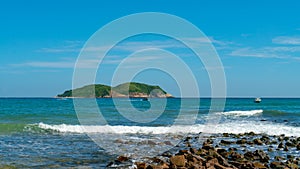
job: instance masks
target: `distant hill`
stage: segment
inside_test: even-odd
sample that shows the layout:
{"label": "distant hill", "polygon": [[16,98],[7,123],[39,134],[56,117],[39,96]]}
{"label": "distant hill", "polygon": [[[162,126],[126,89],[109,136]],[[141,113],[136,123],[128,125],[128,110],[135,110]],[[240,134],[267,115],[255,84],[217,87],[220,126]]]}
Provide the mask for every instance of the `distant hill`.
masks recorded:
{"label": "distant hill", "polygon": [[92,98],[96,97],[97,98],[121,97],[171,97],[173,96],[169,94],[160,87],[158,86],[149,85],[141,83],[131,82],[127,82],[129,83],[124,83],[114,87],[106,86],[108,85],[97,84],[89,85],[79,88],[72,90],[68,90],[66,91],[62,94],[57,95],[57,97],[75,97]]}

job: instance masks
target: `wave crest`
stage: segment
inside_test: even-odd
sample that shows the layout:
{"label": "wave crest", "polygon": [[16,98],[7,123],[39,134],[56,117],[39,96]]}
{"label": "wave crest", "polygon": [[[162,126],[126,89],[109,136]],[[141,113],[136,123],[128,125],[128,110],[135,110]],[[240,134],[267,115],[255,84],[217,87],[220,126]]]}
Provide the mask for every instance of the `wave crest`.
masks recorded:
{"label": "wave crest", "polygon": [[228,116],[250,116],[259,115],[263,113],[263,110],[247,110],[245,111],[234,111],[222,112],[221,114]]}
{"label": "wave crest", "polygon": [[217,124],[208,131],[204,124],[197,124],[189,126],[162,126],[158,127],[148,126],[107,126],[109,125],[103,126],[90,126],[70,125],[64,124],[56,125],[52,125],[41,123],[38,124],[38,127],[44,130],[52,130],[57,132],[68,133],[90,133],[113,134],[178,134],[187,133],[196,134],[205,130],[205,131],[209,132],[213,134],[224,133],[232,133],[236,134],[248,132],[263,133],[270,135],[277,135],[284,134],[288,136],[295,136],[300,137],[300,127],[288,126],[283,124],[269,123],[271,122],[266,123],[250,121],[247,122],[243,121],[239,122],[232,122]]}

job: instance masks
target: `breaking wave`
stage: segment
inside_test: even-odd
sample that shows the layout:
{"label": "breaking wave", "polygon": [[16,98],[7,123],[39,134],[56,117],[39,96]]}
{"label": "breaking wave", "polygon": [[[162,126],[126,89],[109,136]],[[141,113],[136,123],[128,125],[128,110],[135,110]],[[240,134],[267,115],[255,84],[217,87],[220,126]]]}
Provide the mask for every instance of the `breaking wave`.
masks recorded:
{"label": "breaking wave", "polygon": [[217,124],[207,130],[207,127],[203,124],[197,124],[189,126],[161,126],[157,127],[147,126],[108,126],[110,125],[102,126],[90,126],[70,125],[64,124],[56,125],[52,125],[41,123],[35,125],[44,130],[50,130],[63,133],[99,133],[106,134],[104,133],[121,134],[178,134],[191,133],[196,134],[204,131],[210,133],[233,133],[235,134],[248,132],[263,133],[270,135],[277,135],[284,134],[288,136],[295,136],[300,137],[300,127],[288,126],[289,125],[270,123],[272,122],[257,122],[251,121],[253,122],[238,121],[240,122],[232,122]]}

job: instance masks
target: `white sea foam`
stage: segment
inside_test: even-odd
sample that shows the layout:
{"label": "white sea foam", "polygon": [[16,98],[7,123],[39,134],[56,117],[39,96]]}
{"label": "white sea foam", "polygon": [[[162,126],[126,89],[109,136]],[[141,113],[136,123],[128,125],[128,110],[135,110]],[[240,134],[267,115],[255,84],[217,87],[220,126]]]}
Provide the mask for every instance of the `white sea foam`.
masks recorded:
{"label": "white sea foam", "polygon": [[41,123],[38,124],[38,128],[47,129],[53,130],[59,132],[68,133],[66,132],[75,133],[101,133],[106,134],[104,133],[127,134],[180,134],[191,133],[195,134],[203,131],[211,133],[235,133],[235,134],[248,132],[263,133],[271,135],[277,135],[284,134],[288,136],[295,136],[300,137],[300,127],[288,126],[283,124],[279,124],[268,122],[252,122],[241,121],[237,122],[232,122],[224,123],[213,125],[208,127],[202,124],[198,124],[189,126],[179,126],[165,127],[161,126],[159,127],[137,126],[91,126],[69,125],[64,124],[56,125],[52,125]]}
{"label": "white sea foam", "polygon": [[251,116],[258,115],[263,113],[263,110],[248,110],[246,111],[234,111],[222,112],[221,114],[229,116]]}

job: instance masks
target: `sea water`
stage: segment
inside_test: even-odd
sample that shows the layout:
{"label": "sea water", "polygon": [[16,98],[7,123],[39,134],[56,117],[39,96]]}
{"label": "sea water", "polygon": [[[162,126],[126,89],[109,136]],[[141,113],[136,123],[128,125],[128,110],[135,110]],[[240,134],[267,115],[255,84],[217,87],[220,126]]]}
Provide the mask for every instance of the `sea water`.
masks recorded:
{"label": "sea water", "polygon": [[[154,104],[159,105],[163,101],[159,99],[153,99],[149,101],[143,101],[139,99],[119,99],[117,103],[110,99],[82,99],[87,110],[85,118],[89,122],[81,124],[72,99],[40,98],[0,98],[0,166],[10,165],[20,168],[55,168],[82,167],[103,168],[121,154],[127,155],[136,158],[158,154],[179,144],[186,134],[197,134],[205,132],[209,134],[254,132],[271,135],[277,135],[284,134],[288,136],[300,137],[300,99],[287,99],[269,98],[263,99],[261,103],[253,103],[254,99],[242,98],[228,98],[222,111],[211,111],[211,99],[207,98],[201,99],[181,99],[175,98],[167,99],[162,112],[155,114]],[[94,102],[98,103],[96,109],[88,107]],[[219,117],[212,123],[208,123],[210,117]],[[131,105],[136,111],[129,112]],[[101,117],[102,120],[96,119]]]}

